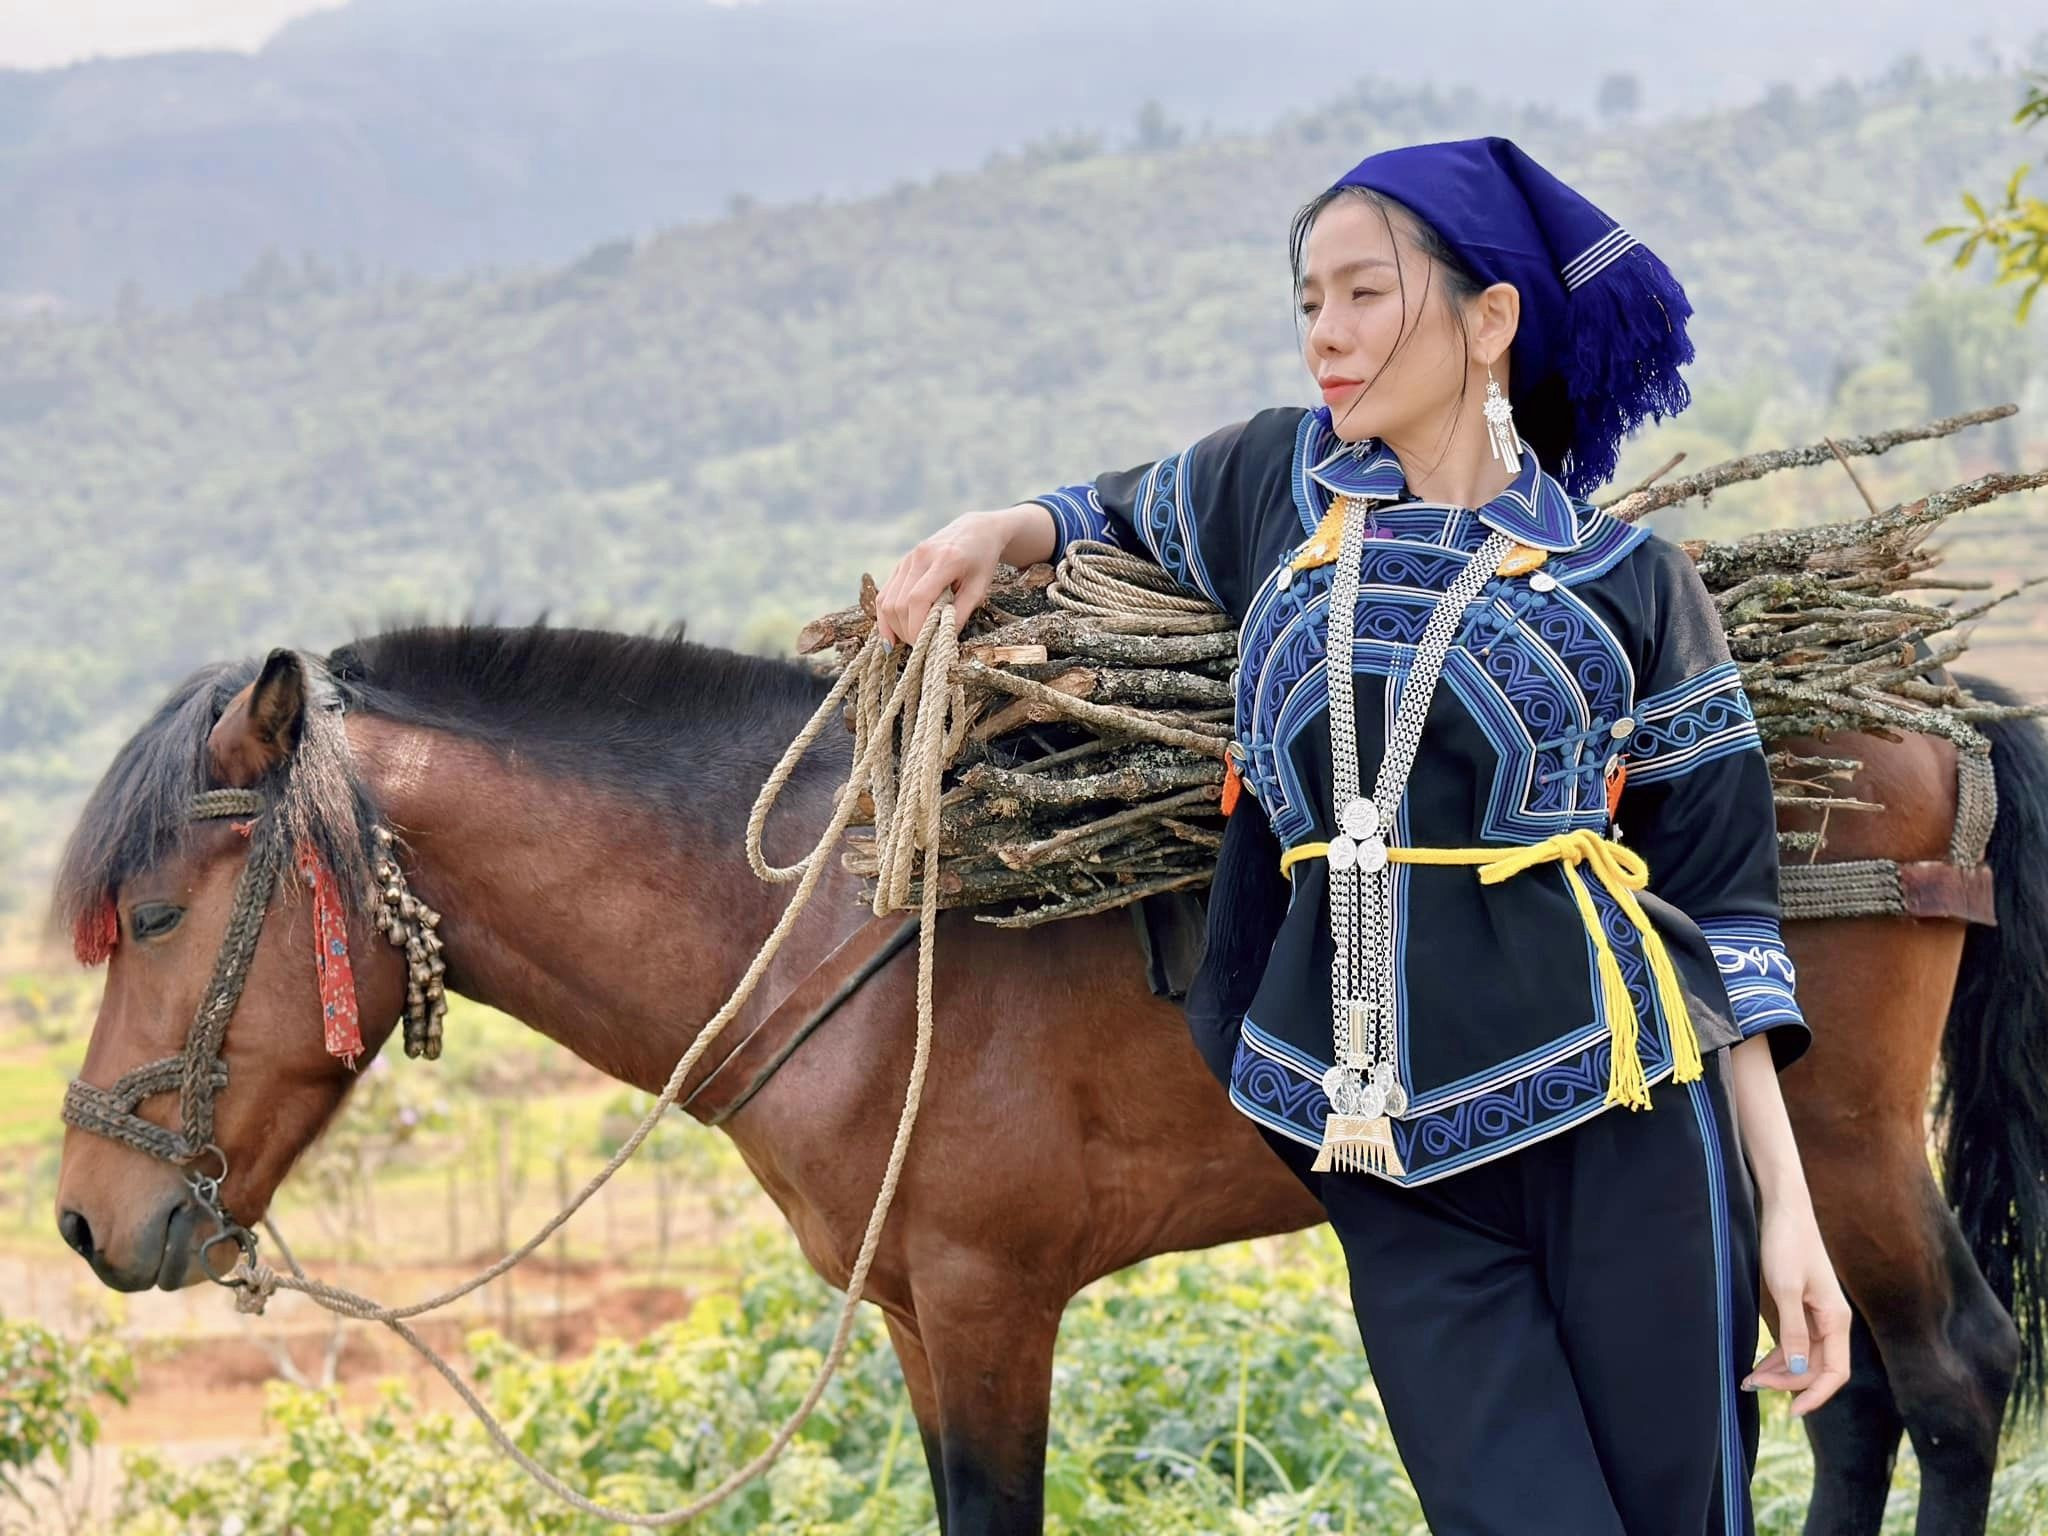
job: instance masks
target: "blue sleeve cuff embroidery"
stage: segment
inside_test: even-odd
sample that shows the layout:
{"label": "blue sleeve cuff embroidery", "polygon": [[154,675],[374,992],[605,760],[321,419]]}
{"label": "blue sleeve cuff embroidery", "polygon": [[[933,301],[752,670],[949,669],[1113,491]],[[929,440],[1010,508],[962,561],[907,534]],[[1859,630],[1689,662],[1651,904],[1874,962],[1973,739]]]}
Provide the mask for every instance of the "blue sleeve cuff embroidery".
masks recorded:
{"label": "blue sleeve cuff embroidery", "polygon": [[1201,552],[1195,516],[1195,503],[1189,495],[1195,449],[1162,457],[1146,475],[1139,489],[1136,521],[1138,534],[1157,563],[1183,588],[1221,607],[1225,605],[1206,569]]}
{"label": "blue sleeve cuff embroidery", "polygon": [[1050,558],[1054,563],[1059,560],[1069,544],[1080,539],[1114,542],[1110,521],[1102,506],[1098,492],[1092,484],[1066,486],[1030,499],[1051,511],[1055,524],[1055,545]]}
{"label": "blue sleeve cuff embroidery", "polygon": [[1631,784],[1652,783],[1676,778],[1720,757],[1762,747],[1750,702],[1740,683],[1737,665],[1732,661],[1717,665],[1675,686],[1638,701],[1635,730],[1628,742],[1628,770]]}
{"label": "blue sleeve cuff embroidery", "polygon": [[1741,1036],[1746,1039],[1765,1030],[1786,1025],[1806,1026],[1795,995],[1795,967],[1783,944],[1780,923],[1772,917],[1753,917],[1704,918],[1697,924],[1709,943],[1723,979]]}

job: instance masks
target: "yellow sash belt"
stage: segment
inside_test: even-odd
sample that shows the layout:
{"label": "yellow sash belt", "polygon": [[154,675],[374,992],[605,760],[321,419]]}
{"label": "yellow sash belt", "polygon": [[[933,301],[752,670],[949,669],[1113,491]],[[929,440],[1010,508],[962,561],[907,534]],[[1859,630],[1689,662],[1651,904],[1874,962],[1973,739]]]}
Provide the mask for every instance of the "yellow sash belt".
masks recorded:
{"label": "yellow sash belt", "polygon": [[[1614,1046],[1606,1103],[1646,1109],[1651,1104],[1639,1052],[1640,1019],[1617,959],[1578,866],[1586,863],[1638,932],[1654,977],[1658,998],[1671,1030],[1676,1082],[1690,1082],[1702,1076],[1702,1059],[1678,978],[1664,944],[1633,894],[1648,886],[1648,866],[1634,850],[1580,828],[1530,844],[1490,848],[1419,848],[1387,846],[1388,860],[1397,863],[1476,866],[1480,882],[1495,885],[1539,864],[1559,862],[1595,951]],[[1302,859],[1327,856],[1328,843],[1303,843],[1287,850],[1279,863],[1283,874]]]}

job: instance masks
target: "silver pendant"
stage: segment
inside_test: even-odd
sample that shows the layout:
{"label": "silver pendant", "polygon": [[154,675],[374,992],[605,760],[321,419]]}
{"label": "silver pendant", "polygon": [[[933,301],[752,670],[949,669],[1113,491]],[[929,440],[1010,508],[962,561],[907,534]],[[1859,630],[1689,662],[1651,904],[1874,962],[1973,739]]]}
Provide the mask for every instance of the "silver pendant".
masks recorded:
{"label": "silver pendant", "polygon": [[1368,1085],[1364,1069],[1339,1063],[1326,1071],[1322,1079],[1322,1086],[1334,1114],[1354,1114]]}
{"label": "silver pendant", "polygon": [[1380,823],[1378,808],[1370,799],[1359,797],[1353,799],[1344,806],[1340,819],[1342,830],[1353,839],[1363,840],[1372,837],[1379,831]]}
{"label": "silver pendant", "polygon": [[1375,1064],[1373,1076],[1373,1086],[1380,1093],[1385,1113],[1398,1118],[1404,1114],[1408,1105],[1408,1095],[1398,1080],[1394,1063],[1389,1059],[1382,1059]]}
{"label": "silver pendant", "polygon": [[1376,1118],[1387,1112],[1389,1096],[1379,1083],[1369,1079],[1362,1068],[1339,1065],[1329,1068],[1321,1081],[1332,1114]]}
{"label": "silver pendant", "polygon": [[1331,869],[1340,873],[1347,872],[1356,867],[1359,861],[1360,845],[1351,837],[1341,834],[1330,841],[1326,856]]}

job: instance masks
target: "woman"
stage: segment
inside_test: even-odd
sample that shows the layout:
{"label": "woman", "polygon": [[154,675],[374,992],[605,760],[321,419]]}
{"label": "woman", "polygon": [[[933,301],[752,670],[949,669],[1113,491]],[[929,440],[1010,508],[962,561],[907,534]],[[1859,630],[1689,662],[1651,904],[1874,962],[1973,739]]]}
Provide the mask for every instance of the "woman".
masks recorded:
{"label": "woman", "polygon": [[[1084,536],[1142,551],[1241,625],[1227,830],[1210,903],[1210,948],[1188,1003],[1196,1040],[1245,1113],[1325,1204],[1346,1255],[1358,1325],[1405,1465],[1437,1533],[1748,1532],[1758,1386],[1796,1390],[1795,1415],[1820,1407],[1848,1376],[1848,1312],[1819,1235],[1775,1077],[1808,1043],[1779,929],[1774,819],[1767,763],[1713,604],[1682,549],[1590,505],[1627,431],[1685,406],[1685,293],[1649,250],[1506,139],[1407,147],[1370,157],[1296,215],[1291,246],[1305,357],[1324,407],[1262,411],[1153,464],[957,519],[901,560],[877,602],[884,638],[912,637],[948,587],[960,622],[983,600],[996,565],[1042,562]],[[1760,1300],[1779,1344],[1752,1371]]]}

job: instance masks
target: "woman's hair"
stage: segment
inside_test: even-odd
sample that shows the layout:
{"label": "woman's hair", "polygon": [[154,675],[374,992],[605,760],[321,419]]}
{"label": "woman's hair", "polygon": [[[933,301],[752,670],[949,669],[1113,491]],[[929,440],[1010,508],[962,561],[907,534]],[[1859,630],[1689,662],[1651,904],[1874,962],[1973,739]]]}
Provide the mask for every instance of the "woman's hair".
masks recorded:
{"label": "woman's hair", "polygon": [[[1392,215],[1397,210],[1413,234],[1412,244],[1428,259],[1432,273],[1442,273],[1446,303],[1465,346],[1465,361],[1469,365],[1469,334],[1465,323],[1464,302],[1484,291],[1485,286],[1434,227],[1401,202],[1370,188],[1341,184],[1317,195],[1293,215],[1289,235],[1290,264],[1299,321],[1299,301],[1304,282],[1305,242],[1319,214],[1341,197],[1357,197],[1376,209],[1385,224],[1390,241],[1399,242]],[[1571,411],[1561,378],[1553,377],[1533,387],[1510,371],[1508,391],[1519,436],[1536,454],[1547,473],[1558,474],[1571,442]],[[1394,352],[1407,345],[1410,332],[1405,272],[1396,267],[1402,298],[1401,325]],[[1470,381],[1461,385],[1458,408],[1463,409]],[[1377,380],[1378,373],[1364,384],[1368,391]],[[1426,285],[1421,301],[1427,303],[1430,289]],[[1393,361],[1391,352],[1380,371]]]}

